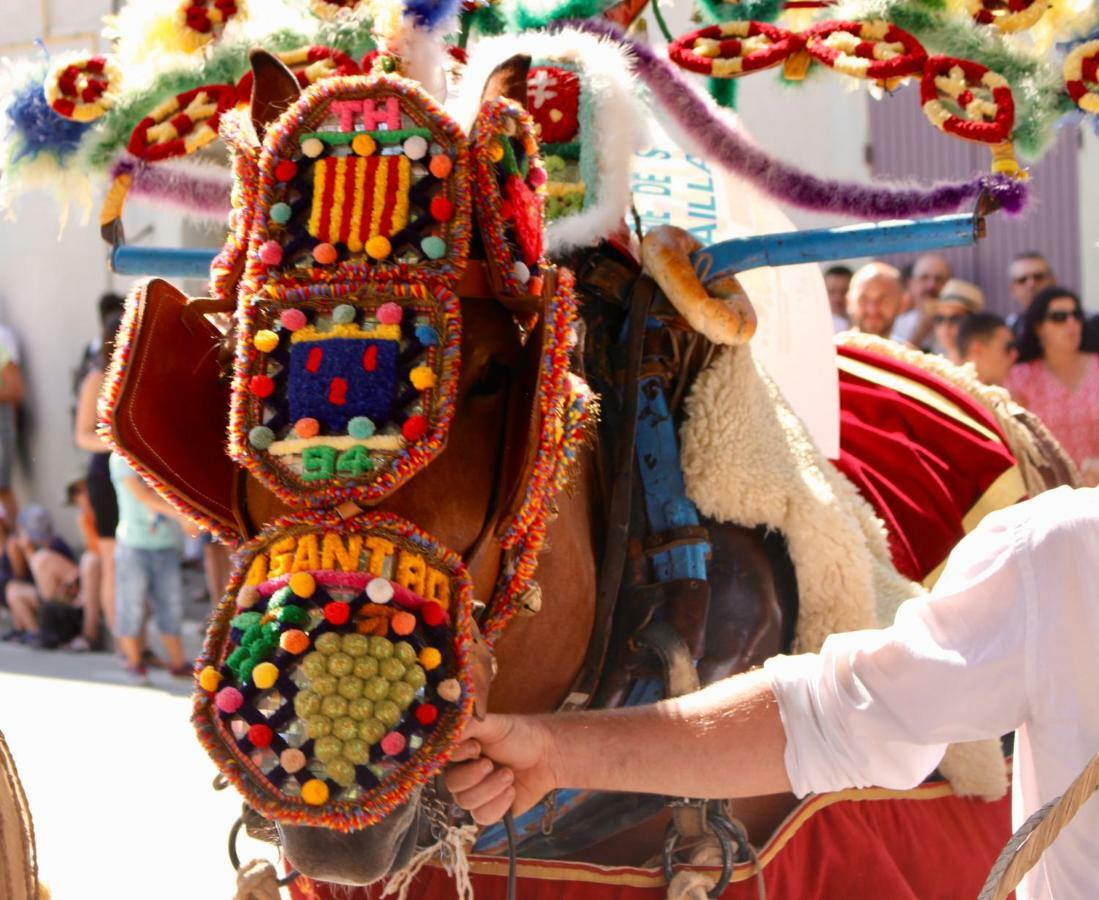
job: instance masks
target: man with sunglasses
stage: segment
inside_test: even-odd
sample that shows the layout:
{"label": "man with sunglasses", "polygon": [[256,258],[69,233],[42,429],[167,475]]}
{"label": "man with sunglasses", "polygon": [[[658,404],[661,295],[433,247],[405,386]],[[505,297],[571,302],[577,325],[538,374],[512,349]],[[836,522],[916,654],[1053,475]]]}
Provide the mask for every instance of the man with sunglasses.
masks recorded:
{"label": "man with sunglasses", "polygon": [[1055,283],[1054,273],[1048,260],[1039,251],[1029,250],[1016,254],[1008,269],[1009,290],[1019,309],[1008,318],[1008,324],[1014,326],[1016,320],[1030,305],[1038,294]]}

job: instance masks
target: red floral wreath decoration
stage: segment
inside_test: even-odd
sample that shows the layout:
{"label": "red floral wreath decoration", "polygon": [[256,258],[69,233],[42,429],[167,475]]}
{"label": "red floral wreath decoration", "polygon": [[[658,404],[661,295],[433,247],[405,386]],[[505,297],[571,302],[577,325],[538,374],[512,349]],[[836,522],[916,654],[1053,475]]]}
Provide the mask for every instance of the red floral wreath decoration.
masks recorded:
{"label": "red floral wreath decoration", "polygon": [[229,20],[243,13],[244,0],[183,0],[178,11],[177,16],[182,32],[196,48],[218,37]]}
{"label": "red floral wreath decoration", "polygon": [[1099,92],[1089,88],[1088,83],[1095,84],[1099,83],[1099,40],[1093,40],[1075,47],[1066,57],[1063,64],[1065,90],[1073,101],[1080,109],[1093,114],[1099,114]]}
{"label": "red floral wreath decoration", "polygon": [[[335,48],[323,46],[309,46],[275,54],[294,74],[303,89],[324,78],[337,75],[355,75],[361,72],[359,64],[347,54]],[[245,104],[250,102],[254,73],[249,69],[236,85],[237,104]]]}
{"label": "red floral wreath decoration", "polygon": [[854,77],[871,79],[892,87],[901,79],[921,73],[927,60],[926,51],[913,35],[890,23],[882,20],[858,22],[832,20],[820,23],[806,32],[806,50],[813,59],[839,72]]}
{"label": "red floral wreath decoration", "polygon": [[966,8],[975,22],[984,25],[994,25],[1002,31],[1007,32],[1023,31],[1032,27],[1044,16],[1051,6],[1050,0],[966,0]]}
{"label": "red floral wreath decoration", "polygon": [[109,58],[100,54],[83,59],[78,59],[53,67],[44,82],[44,92],[52,110],[64,118],[82,122],[89,122],[104,114],[114,103],[115,95],[121,81],[121,72]]}
{"label": "red floral wreath decoration", "polygon": [[216,139],[221,115],[235,104],[236,90],[232,84],[214,84],[201,86],[176,95],[158,106],[135,127],[128,144],[128,151],[148,163],[172,157],[189,155]]}
{"label": "red floral wreath decoration", "polygon": [[801,35],[768,23],[753,21],[731,21],[705,27],[685,34],[672,43],[669,48],[669,55],[674,62],[685,69],[718,78],[732,78],[746,73],[769,68],[784,62],[803,49],[804,40]]}

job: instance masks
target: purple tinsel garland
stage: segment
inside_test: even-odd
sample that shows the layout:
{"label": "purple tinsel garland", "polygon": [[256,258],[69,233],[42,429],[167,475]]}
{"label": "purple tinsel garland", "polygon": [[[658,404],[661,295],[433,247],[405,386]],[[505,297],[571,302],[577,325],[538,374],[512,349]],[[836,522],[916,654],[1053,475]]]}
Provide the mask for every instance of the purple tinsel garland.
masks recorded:
{"label": "purple tinsel garland", "polygon": [[146,164],[132,155],[124,154],[111,168],[112,179],[125,174],[131,175],[133,179],[129,192],[135,196],[144,196],[181,209],[200,217],[212,219],[224,219],[230,211],[231,180],[227,174],[205,177],[191,168],[179,169],[165,163]]}
{"label": "purple tinsel garland", "polygon": [[685,80],[670,62],[656,55],[650,47],[627,38],[621,29],[609,22],[597,20],[576,20],[553,23],[549,30],[574,29],[612,39],[633,54],[635,72],[666,111],[712,162],[737,174],[776,199],[807,209],[866,219],[919,217],[954,212],[986,190],[1007,214],[1018,214],[1026,204],[1027,190],[1023,181],[1003,175],[984,175],[965,181],[938,184],[925,188],[862,184],[822,178],[777,160],[753,144],[742,132],[716,114],[701,92]]}

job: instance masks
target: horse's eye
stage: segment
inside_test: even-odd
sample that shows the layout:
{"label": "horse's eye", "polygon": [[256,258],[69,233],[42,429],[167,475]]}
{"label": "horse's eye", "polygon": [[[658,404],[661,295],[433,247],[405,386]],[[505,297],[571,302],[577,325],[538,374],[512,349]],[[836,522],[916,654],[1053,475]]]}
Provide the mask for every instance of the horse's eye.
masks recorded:
{"label": "horse's eye", "polygon": [[474,384],[470,392],[472,396],[490,396],[499,393],[506,385],[510,372],[509,367],[498,358],[492,357],[485,365],[478,379]]}

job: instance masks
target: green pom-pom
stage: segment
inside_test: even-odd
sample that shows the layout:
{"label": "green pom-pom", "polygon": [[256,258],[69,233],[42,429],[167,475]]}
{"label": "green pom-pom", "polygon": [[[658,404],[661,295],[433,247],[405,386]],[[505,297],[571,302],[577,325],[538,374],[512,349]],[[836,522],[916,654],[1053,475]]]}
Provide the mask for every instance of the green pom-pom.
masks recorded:
{"label": "green pom-pom", "polygon": [[261,613],[254,611],[249,611],[238,614],[231,620],[230,624],[232,628],[240,629],[242,631],[246,631],[252,626],[260,623],[262,617]]}
{"label": "green pom-pom", "polygon": [[279,610],[278,615],[280,623],[299,624],[303,624],[309,622],[309,615],[308,611],[301,607],[294,605],[288,605]]}

